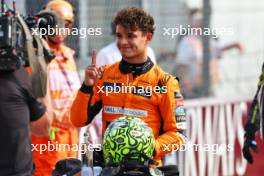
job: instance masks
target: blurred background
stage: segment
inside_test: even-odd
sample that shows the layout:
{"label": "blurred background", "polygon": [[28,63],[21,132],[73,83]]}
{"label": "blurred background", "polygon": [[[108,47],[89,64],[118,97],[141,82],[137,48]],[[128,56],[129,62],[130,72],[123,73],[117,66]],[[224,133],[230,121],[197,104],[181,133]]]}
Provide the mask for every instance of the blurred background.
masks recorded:
{"label": "blurred background", "polygon": [[[142,7],[155,17],[156,29],[154,39],[151,43],[151,46],[154,50],[158,64],[169,73],[175,73],[175,60],[177,60],[177,47],[182,36],[177,35],[173,38],[168,35],[164,35],[164,28],[175,28],[181,25],[186,27],[190,23],[188,19],[189,10],[193,8],[203,8],[203,0],[121,0],[71,0],[70,2],[75,6],[76,10],[75,23],[74,27],[101,28],[103,34],[95,36],[91,35],[84,38],[79,38],[79,36],[72,36],[68,39],[68,43],[76,52],[76,58],[81,70],[82,68],[89,63],[89,58],[92,48],[99,50],[114,40],[114,38],[111,34],[111,22],[116,12],[123,7],[132,6]],[[260,1],[253,2],[249,0],[234,0],[230,1],[226,0],[211,0],[210,28],[224,28],[232,30],[232,35],[227,35],[219,36],[219,43],[223,45],[234,42],[239,42],[243,48],[242,54],[236,48],[223,53],[219,63],[219,79],[215,95],[223,97],[227,97],[240,95],[245,97],[253,95],[256,88],[256,83],[260,70],[263,59],[264,47],[264,24],[261,19],[264,15],[262,10],[264,6],[264,2]],[[18,7],[23,12],[27,12],[27,14],[36,14],[48,0],[19,0]],[[176,75],[182,79],[182,75]]]}
{"label": "blurred background", "polygon": [[[74,6],[76,11],[74,27],[81,28],[101,28],[102,35],[90,35],[84,38],[80,38],[80,36],[70,36],[67,41],[68,45],[75,49],[76,53],[75,57],[79,67],[81,78],[85,67],[89,63],[92,49],[94,48],[98,51],[102,48],[114,41],[114,37],[111,33],[111,22],[116,12],[124,7],[133,6],[142,7],[154,17],[155,21],[156,29],[153,40],[150,45],[154,51],[158,65],[168,72],[180,78],[181,84],[185,84],[185,80],[190,81],[191,83],[182,86],[182,90],[187,90],[189,85],[195,87],[195,94],[191,95],[186,91],[184,93],[186,98],[191,100],[186,101],[187,113],[190,117],[189,126],[190,127],[189,134],[192,142],[202,141],[205,142],[208,136],[201,139],[198,136],[194,137],[195,128],[203,130],[203,124],[207,123],[207,119],[211,119],[213,123],[220,124],[217,129],[212,127],[212,131],[207,131],[200,135],[205,136],[210,133],[215,133],[214,139],[220,136],[229,134],[227,129],[232,129],[235,136],[232,143],[235,145],[239,143],[232,155],[226,154],[203,156],[196,154],[188,161],[191,155],[179,156],[176,153],[168,157],[166,161],[169,163],[177,162],[180,166],[182,175],[210,175],[210,173],[222,175],[260,175],[264,170],[259,167],[255,163],[256,168],[247,166],[247,163],[242,159],[240,149],[243,143],[243,123],[248,106],[255,93],[257,86],[257,81],[260,74],[262,64],[264,60],[264,1],[240,0],[137,0],[69,0]],[[220,35],[215,39],[211,36],[203,37],[198,40],[198,47],[192,46],[192,35],[190,38],[191,42],[185,41],[188,35],[167,35],[165,31],[170,28],[177,28],[180,26],[188,27],[188,25],[194,25],[195,20],[202,20],[204,24],[212,29],[219,29],[224,28],[232,32],[228,35]],[[22,14],[35,14],[40,11],[44,4],[48,2],[47,0],[18,0],[17,7]],[[200,72],[194,75],[190,79],[177,67],[185,64],[187,72],[190,65],[200,67]],[[220,118],[228,118],[227,113],[230,105],[230,116],[233,126],[230,127],[226,121],[221,124]],[[200,89],[195,86],[191,81],[201,79],[195,76],[199,75],[203,81]],[[190,12],[194,9],[199,9],[202,16],[197,15],[192,18]],[[215,114],[210,116],[206,116],[205,109],[210,107]],[[192,120],[198,117],[202,119],[200,128],[194,125],[199,122]],[[221,157],[214,166],[206,166],[211,162],[215,161],[215,157]],[[219,113],[215,113],[217,108],[221,112],[222,107],[224,115]],[[225,138],[227,144],[230,142],[229,138]],[[184,57],[190,61],[184,63]],[[227,130],[223,135],[219,129],[223,131]],[[210,63],[215,60],[217,64]],[[214,82],[214,77],[218,78]],[[217,51],[213,51],[215,47]],[[207,168],[214,168],[211,170]]]}

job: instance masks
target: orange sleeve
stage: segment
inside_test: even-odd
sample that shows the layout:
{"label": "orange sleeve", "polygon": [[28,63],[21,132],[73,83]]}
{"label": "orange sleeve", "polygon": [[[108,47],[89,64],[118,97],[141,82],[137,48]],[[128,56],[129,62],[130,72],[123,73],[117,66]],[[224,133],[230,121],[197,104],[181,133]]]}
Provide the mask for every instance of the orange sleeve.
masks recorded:
{"label": "orange sleeve", "polygon": [[154,158],[155,160],[159,160],[160,159],[162,155],[169,153],[175,150],[179,149],[180,145],[187,143],[186,142],[186,138],[184,134],[186,129],[186,118],[183,105],[183,98],[181,94],[180,95],[180,90],[178,80],[171,76],[170,77],[167,82],[168,83],[164,83],[164,90],[166,89],[166,93],[165,91],[162,93],[159,104],[159,110],[160,110],[163,122],[162,125],[162,134],[156,139],[155,146],[155,154]]}
{"label": "orange sleeve", "polygon": [[72,105],[71,110],[71,122],[72,122],[74,126],[79,127],[85,126],[85,124],[87,120],[87,109],[88,103],[90,96],[89,94],[86,94],[82,92],[79,90],[75,99]]}
{"label": "orange sleeve", "polygon": [[75,127],[82,127],[86,125],[92,121],[96,114],[98,114],[102,107],[102,102],[100,97],[99,88],[101,81],[97,81],[94,87],[88,87],[83,84],[79,91],[78,92],[76,97],[72,105],[71,110],[71,121]]}

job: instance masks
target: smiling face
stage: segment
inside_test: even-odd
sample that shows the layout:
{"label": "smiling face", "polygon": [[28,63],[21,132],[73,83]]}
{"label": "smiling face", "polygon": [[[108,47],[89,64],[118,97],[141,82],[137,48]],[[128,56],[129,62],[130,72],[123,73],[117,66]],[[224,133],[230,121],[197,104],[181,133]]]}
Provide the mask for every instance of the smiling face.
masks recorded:
{"label": "smiling face", "polygon": [[121,25],[117,24],[119,25],[116,25],[116,38],[117,46],[124,60],[125,60],[129,63],[144,63],[147,59],[147,48],[149,43],[152,38],[152,33],[147,32],[149,33],[144,34],[143,32],[138,29],[134,30],[125,28]]}

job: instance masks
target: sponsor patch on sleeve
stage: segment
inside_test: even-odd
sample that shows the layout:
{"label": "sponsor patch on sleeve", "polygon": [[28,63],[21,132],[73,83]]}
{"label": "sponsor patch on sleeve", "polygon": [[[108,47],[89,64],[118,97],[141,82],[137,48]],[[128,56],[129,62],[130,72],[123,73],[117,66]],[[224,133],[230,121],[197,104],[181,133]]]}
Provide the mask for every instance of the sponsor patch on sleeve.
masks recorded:
{"label": "sponsor patch on sleeve", "polygon": [[185,116],[177,116],[175,117],[176,121],[176,126],[178,130],[183,131],[181,130],[186,130],[187,129],[187,125],[186,118]]}
{"label": "sponsor patch on sleeve", "polygon": [[181,107],[175,107],[175,112],[174,110],[175,116],[185,116],[185,111],[184,107],[180,106]]}
{"label": "sponsor patch on sleeve", "polygon": [[184,104],[183,100],[175,100],[175,107],[185,106],[184,105]]}
{"label": "sponsor patch on sleeve", "polygon": [[186,122],[186,117],[184,116],[177,116],[176,119],[177,124],[179,122]]}
{"label": "sponsor patch on sleeve", "polygon": [[187,128],[187,123],[185,122],[178,122],[180,123],[176,123],[176,126],[178,130],[186,130]]}

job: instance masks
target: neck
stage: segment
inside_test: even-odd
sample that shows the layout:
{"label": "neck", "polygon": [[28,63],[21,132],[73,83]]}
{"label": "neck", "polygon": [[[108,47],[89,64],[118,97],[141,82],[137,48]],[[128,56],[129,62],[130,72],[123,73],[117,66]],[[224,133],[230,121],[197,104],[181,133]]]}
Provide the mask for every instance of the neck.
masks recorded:
{"label": "neck", "polygon": [[54,43],[52,40],[48,40],[48,44],[51,50],[56,51],[60,50],[61,44]]}

